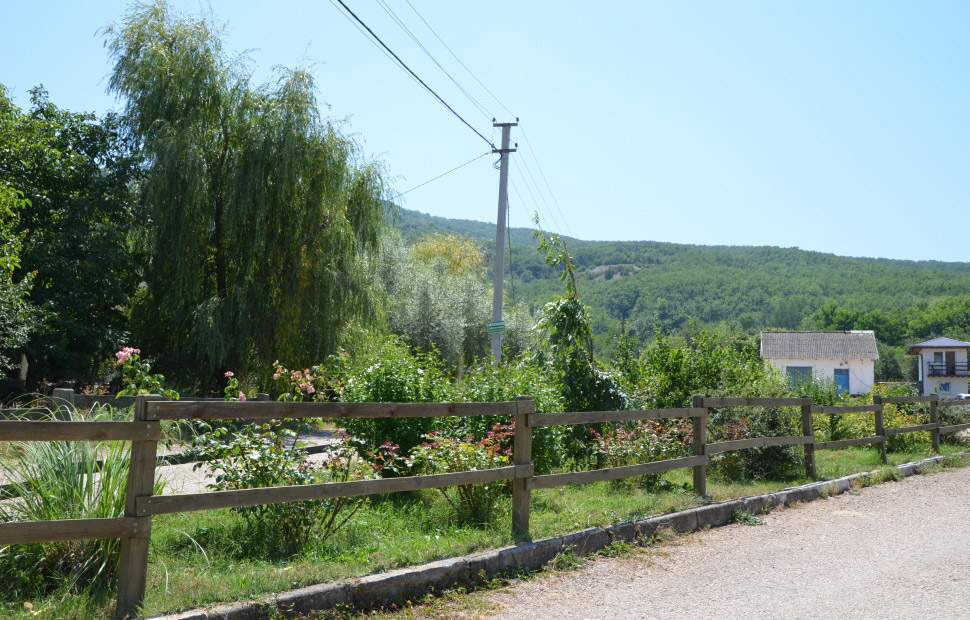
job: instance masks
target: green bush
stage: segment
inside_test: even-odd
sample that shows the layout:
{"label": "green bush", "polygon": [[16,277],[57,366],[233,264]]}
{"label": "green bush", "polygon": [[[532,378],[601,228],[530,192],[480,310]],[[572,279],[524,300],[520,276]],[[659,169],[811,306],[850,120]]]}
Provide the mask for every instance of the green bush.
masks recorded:
{"label": "green bush", "polygon": [[[0,522],[122,517],[124,512],[130,453],[130,442],[91,442],[60,441],[13,443],[0,467],[18,499],[0,502]],[[0,549],[0,581],[4,586],[4,597],[8,600],[25,600],[54,591],[75,594],[85,589],[105,593],[116,580],[119,545],[115,539],[6,546]],[[70,421],[84,420],[76,411],[60,409],[50,419],[63,419],[65,410]],[[164,486],[156,482],[154,494],[161,494]]]}
{"label": "green bush", "polygon": [[[413,460],[420,473],[433,474],[483,470],[506,466],[511,463],[511,452],[512,430],[510,426],[496,425],[485,437],[477,441],[473,438],[455,439],[438,432],[433,432],[425,437],[427,441],[413,451]],[[449,487],[439,489],[454,512],[456,518],[478,524],[487,524],[494,521],[496,515],[494,509],[499,500],[508,493],[509,484],[506,480],[498,482],[474,484]]]}
{"label": "green bush", "polygon": [[[440,359],[433,353],[412,352],[399,338],[391,336],[380,339],[372,339],[369,346],[345,361],[342,400],[348,402],[446,402],[452,400],[452,387],[444,372]],[[348,419],[345,426],[347,431],[371,451],[388,441],[398,445],[405,455],[422,442],[422,438],[433,430],[434,418],[409,418],[405,419]]]}
{"label": "green bush", "polygon": [[[754,407],[714,409],[708,424],[708,442],[732,441],[760,437],[785,436],[798,436],[802,434],[800,411],[795,408]],[[756,480],[782,480],[794,478],[803,474],[803,449],[799,446],[770,446],[722,453],[713,456],[711,460],[711,472],[729,481]]]}
{"label": "green bush", "polygon": [[[688,455],[689,437],[675,420],[648,420],[624,425],[606,425],[602,431],[591,430],[593,450],[597,460],[597,466],[613,468],[676,458]],[[639,477],[640,486],[654,487],[661,478],[660,473]],[[633,479],[614,480],[612,485],[620,487],[628,485]]]}
{"label": "green bush", "polygon": [[[484,362],[470,369],[461,382],[455,387],[454,396],[456,401],[469,402],[494,402],[514,400],[518,396],[527,396],[534,399],[537,413],[552,413],[565,411],[560,388],[540,369],[523,357],[518,359],[508,359],[498,366]],[[563,464],[564,449],[571,430],[561,425],[533,428],[532,457],[537,473],[546,473]],[[464,417],[441,418],[436,421],[435,428],[450,437],[462,437],[471,436],[478,440],[483,439],[495,424],[507,424],[510,420],[496,416],[468,416]]]}
{"label": "green bush", "polygon": [[[293,449],[294,432],[282,426],[278,420],[265,424],[250,424],[237,429],[230,436],[224,427],[216,427],[211,432],[200,435],[194,442],[200,461],[194,469],[205,467],[216,480],[208,487],[217,491],[358,480],[373,477],[373,470],[357,457],[356,453],[342,445],[335,446],[323,461],[311,461],[305,453]],[[312,537],[325,540],[346,523],[361,505],[362,498],[342,498],[249,506],[231,509],[245,517],[248,528],[247,537],[255,543],[250,550],[254,557],[266,556],[283,557],[298,554]]]}

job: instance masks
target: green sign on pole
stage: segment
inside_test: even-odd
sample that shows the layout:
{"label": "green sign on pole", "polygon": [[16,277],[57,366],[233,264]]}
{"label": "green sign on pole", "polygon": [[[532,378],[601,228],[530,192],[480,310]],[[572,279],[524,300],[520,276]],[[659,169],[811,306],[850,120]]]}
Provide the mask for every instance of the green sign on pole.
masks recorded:
{"label": "green sign on pole", "polygon": [[498,333],[504,333],[506,330],[505,321],[496,321],[494,322],[489,322],[487,325],[487,330],[489,334]]}

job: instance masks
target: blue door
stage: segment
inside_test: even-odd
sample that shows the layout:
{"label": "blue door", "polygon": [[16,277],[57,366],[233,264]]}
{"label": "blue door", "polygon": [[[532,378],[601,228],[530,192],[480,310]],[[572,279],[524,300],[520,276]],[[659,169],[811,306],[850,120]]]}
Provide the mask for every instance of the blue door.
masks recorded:
{"label": "blue door", "polygon": [[837,392],[841,394],[849,392],[849,373],[848,369],[834,369],[834,380]]}

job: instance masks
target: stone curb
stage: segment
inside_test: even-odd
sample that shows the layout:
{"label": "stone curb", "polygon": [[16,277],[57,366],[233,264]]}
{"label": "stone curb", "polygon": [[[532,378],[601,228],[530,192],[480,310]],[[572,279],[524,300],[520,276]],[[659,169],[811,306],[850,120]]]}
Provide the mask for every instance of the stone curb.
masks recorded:
{"label": "stone curb", "polygon": [[[592,528],[564,536],[536,541],[339,582],[312,585],[260,600],[154,616],[146,620],[267,620],[277,614],[307,613],[338,607],[368,609],[402,603],[435,592],[439,592],[453,585],[516,570],[532,571],[540,569],[564,551],[585,555],[596,553],[614,541],[649,543],[660,529],[682,533],[723,526],[733,522],[735,513],[742,511],[755,515],[768,513],[775,508],[842,494],[850,490],[852,483],[878,472],[865,472],[829,481],[816,482],[767,494],[708,504],[684,510],[602,528]],[[896,466],[903,478],[918,474],[923,467],[941,462],[946,457],[939,456]],[[970,456],[969,451],[958,456]]]}

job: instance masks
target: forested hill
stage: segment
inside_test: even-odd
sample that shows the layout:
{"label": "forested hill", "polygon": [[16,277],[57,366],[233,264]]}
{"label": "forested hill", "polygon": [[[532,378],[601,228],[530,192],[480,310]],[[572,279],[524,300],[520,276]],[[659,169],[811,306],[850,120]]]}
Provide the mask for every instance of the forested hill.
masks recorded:
{"label": "forested hill", "polygon": [[[704,324],[728,324],[752,332],[763,328],[838,327],[824,324],[820,309],[829,302],[859,313],[880,311],[888,315],[901,315],[907,307],[911,315],[956,296],[970,295],[970,263],[953,263],[846,257],[791,248],[768,247],[702,246],[645,241],[588,241],[566,238],[578,270],[580,295],[592,306],[598,340],[617,329],[622,318],[633,333],[648,338],[658,324],[667,329],[677,329],[693,318]],[[559,293],[563,285],[536,252],[531,229],[513,227],[511,283],[515,298],[537,306]],[[459,233],[479,240],[490,249],[494,246],[494,224],[437,217],[403,209],[396,225],[409,241],[429,233]]]}

